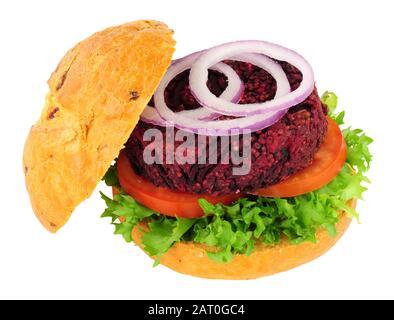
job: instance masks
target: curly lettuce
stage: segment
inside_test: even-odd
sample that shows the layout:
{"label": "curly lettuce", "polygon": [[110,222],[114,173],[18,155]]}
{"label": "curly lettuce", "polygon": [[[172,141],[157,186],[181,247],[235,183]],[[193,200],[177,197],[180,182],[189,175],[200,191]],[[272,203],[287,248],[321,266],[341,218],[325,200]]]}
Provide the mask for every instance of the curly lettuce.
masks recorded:
{"label": "curly lettuce", "polygon": [[[147,222],[148,226],[147,230],[143,230],[142,243],[146,252],[156,258],[154,266],[160,262],[160,257],[178,241],[191,241],[207,245],[207,256],[218,263],[230,262],[235,254],[241,254],[250,255],[256,243],[261,242],[268,245],[274,245],[285,239],[297,245],[305,241],[316,242],[316,232],[323,227],[332,236],[336,236],[336,224],[339,220],[339,211],[343,211],[358,219],[358,213],[347,204],[350,199],[362,199],[363,192],[367,190],[366,183],[370,183],[365,174],[370,167],[372,156],[368,147],[374,141],[360,129],[353,129],[349,127],[342,130],[347,146],[347,158],[346,163],[336,178],[321,189],[298,196],[289,198],[272,198],[252,196],[240,199],[230,205],[212,204],[201,198],[199,203],[205,215],[198,219],[186,219],[163,216],[140,204],[122,191],[112,199],[100,193],[107,206],[101,217],[110,217],[115,228],[115,234],[120,234],[128,242],[133,242],[131,230],[142,221]],[[337,96],[331,92],[325,92],[321,99],[328,106],[329,114],[340,126],[344,124],[345,112],[335,113],[337,105]],[[106,184],[112,186],[119,186],[115,167],[111,167],[105,176]]]}

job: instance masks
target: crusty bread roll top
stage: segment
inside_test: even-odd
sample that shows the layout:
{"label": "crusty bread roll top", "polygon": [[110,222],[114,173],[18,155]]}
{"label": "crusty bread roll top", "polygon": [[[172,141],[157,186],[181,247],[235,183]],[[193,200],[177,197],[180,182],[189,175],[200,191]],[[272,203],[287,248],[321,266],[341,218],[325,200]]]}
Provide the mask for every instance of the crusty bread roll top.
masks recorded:
{"label": "crusty bread roll top", "polygon": [[136,124],[143,109],[149,101],[170,63],[175,45],[171,30],[161,22],[144,20],[113,27],[97,33],[79,43],[67,53],[49,79],[49,90],[41,117],[31,129],[26,141],[23,156],[23,166],[27,187],[34,212],[43,225],[51,232],[55,232],[66,223],[75,207],[85,199],[89,197],[130,135]]}

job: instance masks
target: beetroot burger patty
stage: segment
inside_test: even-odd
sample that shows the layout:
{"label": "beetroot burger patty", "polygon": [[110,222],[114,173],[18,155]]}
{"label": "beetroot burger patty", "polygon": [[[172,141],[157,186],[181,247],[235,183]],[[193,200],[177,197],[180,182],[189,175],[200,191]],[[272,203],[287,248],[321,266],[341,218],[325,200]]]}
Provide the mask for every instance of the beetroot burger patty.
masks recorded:
{"label": "beetroot burger patty", "polygon": [[[291,108],[282,119],[269,128],[252,133],[252,152],[251,169],[247,175],[233,175],[233,165],[231,161],[231,154],[229,164],[220,164],[220,151],[218,155],[217,164],[211,164],[207,161],[203,164],[181,164],[177,162],[170,164],[146,164],[143,158],[143,151],[150,141],[143,141],[144,131],[155,127],[163,132],[163,139],[165,143],[165,128],[145,123],[140,121],[131,135],[126,145],[126,153],[135,172],[139,175],[156,185],[184,192],[218,195],[239,192],[250,191],[277,183],[285,178],[309,165],[323,140],[327,129],[326,110],[315,89],[309,97],[302,103]],[[244,82],[245,90],[239,104],[262,102],[273,98],[276,90],[276,82],[266,71],[247,63],[228,61]],[[165,94],[167,104],[175,111],[189,110],[200,107],[190,92],[188,82],[188,70],[173,79],[167,88]],[[225,76],[210,70],[208,86],[217,97],[225,88],[227,84]],[[294,67],[286,63],[281,63],[290,83],[292,90],[297,88],[302,79],[301,73]],[[176,141],[174,150],[181,143]],[[217,145],[221,146],[220,136]]]}

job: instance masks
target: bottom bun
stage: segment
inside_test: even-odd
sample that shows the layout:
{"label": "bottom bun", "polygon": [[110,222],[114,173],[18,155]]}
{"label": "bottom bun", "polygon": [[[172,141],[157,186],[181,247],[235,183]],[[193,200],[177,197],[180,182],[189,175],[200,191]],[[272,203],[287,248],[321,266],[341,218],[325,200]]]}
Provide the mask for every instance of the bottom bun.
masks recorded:
{"label": "bottom bun", "polygon": [[[322,229],[317,232],[317,243],[305,242],[295,245],[284,239],[279,244],[272,246],[268,246],[257,242],[251,256],[241,255],[235,255],[231,262],[222,264],[213,261],[209,259],[205,250],[207,246],[190,242],[178,242],[163,255],[160,260],[161,264],[177,272],[203,278],[218,279],[247,280],[270,275],[291,269],[308,262],[322,255],[336,243],[346,230],[351,223],[351,219],[345,213],[341,212],[339,221],[336,226],[337,230],[337,236],[331,237],[326,231]],[[142,235],[141,228],[137,226],[133,230],[132,234],[135,241],[142,249],[141,238]],[[355,207],[356,201],[351,201],[350,206]]]}

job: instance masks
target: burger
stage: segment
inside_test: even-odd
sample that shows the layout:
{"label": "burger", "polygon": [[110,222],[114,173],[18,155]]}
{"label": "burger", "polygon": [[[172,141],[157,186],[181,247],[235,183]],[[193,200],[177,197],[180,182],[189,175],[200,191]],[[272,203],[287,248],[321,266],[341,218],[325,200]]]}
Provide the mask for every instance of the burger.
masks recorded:
{"label": "burger", "polygon": [[291,50],[265,41],[238,41],[215,46],[173,61],[174,46],[173,31],[161,22],[144,20],[106,29],[80,42],[65,55],[48,81],[50,88],[41,117],[31,129],[26,141],[23,160],[26,183],[34,212],[46,229],[54,233],[65,224],[76,206],[89,197],[102,178],[112,189],[112,195],[101,193],[106,205],[103,217],[110,218],[117,234],[141,247],[155,262],[185,274],[212,279],[251,279],[287,270],[317,258],[335,244],[354,218],[359,219],[354,206],[365,190],[366,176],[372,158],[367,146],[373,141],[361,129],[340,128],[344,123],[344,112],[336,113],[337,96],[328,91],[319,98],[311,66],[302,56]]}

